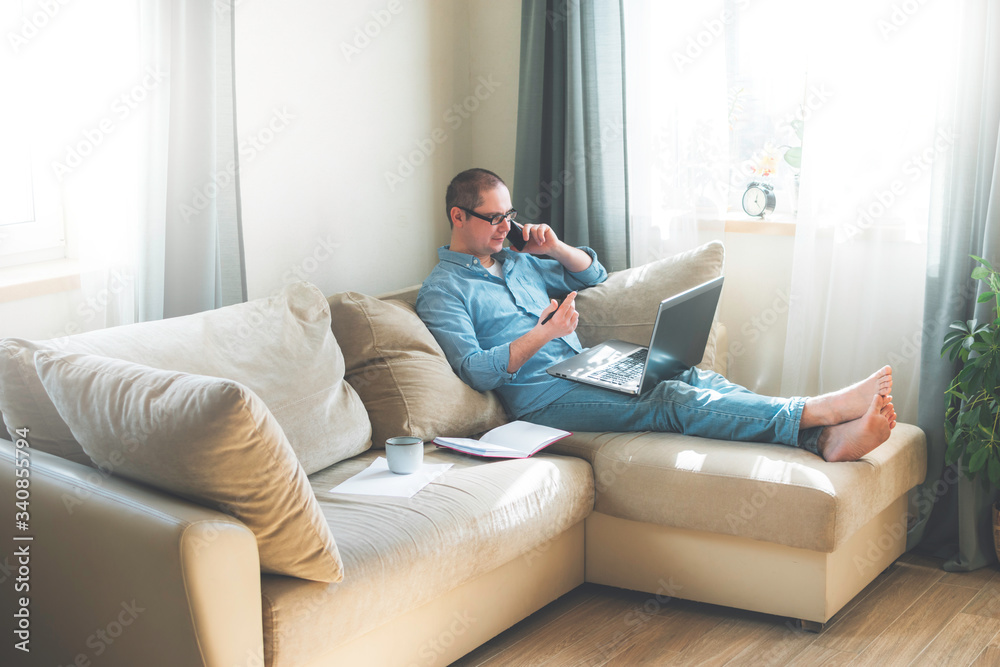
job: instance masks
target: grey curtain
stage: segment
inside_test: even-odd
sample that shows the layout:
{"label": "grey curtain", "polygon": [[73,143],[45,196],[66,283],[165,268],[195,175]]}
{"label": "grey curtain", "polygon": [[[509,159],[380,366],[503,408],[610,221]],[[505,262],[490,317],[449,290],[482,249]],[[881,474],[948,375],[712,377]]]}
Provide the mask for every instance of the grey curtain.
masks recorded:
{"label": "grey curtain", "polygon": [[525,220],[547,222],[567,244],[592,246],[609,270],[625,268],[630,264],[625,137],[623,0],[523,0],[517,133],[513,201]]}
{"label": "grey curtain", "polygon": [[941,344],[950,323],[956,320],[993,320],[987,309],[991,303],[976,304],[978,283],[969,278],[974,264],[970,253],[986,258],[996,267],[1000,260],[1000,85],[1000,7],[988,0],[962,2],[958,62],[950,104],[943,110],[942,131],[955,133],[954,149],[940,157],[935,166],[931,211],[922,350],[918,425],[928,434],[928,479],[915,493],[916,522],[910,533],[910,545],[919,544],[919,549],[947,559],[945,570],[972,570],[996,561],[991,532],[991,494],[983,484],[969,482],[956,469],[944,467],[945,444],[943,429],[946,387],[961,368],[940,357]]}

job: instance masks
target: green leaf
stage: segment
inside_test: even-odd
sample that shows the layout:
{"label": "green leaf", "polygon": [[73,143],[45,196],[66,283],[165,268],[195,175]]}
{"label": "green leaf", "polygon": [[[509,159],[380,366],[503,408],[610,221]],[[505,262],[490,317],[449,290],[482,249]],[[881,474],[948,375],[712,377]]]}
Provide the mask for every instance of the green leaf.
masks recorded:
{"label": "green leaf", "polygon": [[987,268],[982,266],[978,266],[980,267],[975,267],[971,273],[971,279],[978,280],[987,281],[992,272]]}
{"label": "green leaf", "polygon": [[977,299],[977,303],[982,303],[991,300],[996,297],[996,292],[988,291],[981,294]]}
{"label": "green leaf", "polygon": [[982,470],[987,460],[987,457],[990,451],[988,448],[981,448],[972,455],[969,466],[969,473],[976,474]]}
{"label": "green leaf", "polygon": [[995,455],[989,458],[988,469],[988,475],[991,486],[995,487],[1000,487],[1000,460]]}
{"label": "green leaf", "polygon": [[801,165],[802,151],[802,147],[792,147],[787,150],[784,155],[784,159],[788,164],[794,168],[799,169]]}
{"label": "green leaf", "polygon": [[986,260],[981,257],[974,255],[969,255],[978,262],[982,264],[989,269],[993,270],[992,265]]}

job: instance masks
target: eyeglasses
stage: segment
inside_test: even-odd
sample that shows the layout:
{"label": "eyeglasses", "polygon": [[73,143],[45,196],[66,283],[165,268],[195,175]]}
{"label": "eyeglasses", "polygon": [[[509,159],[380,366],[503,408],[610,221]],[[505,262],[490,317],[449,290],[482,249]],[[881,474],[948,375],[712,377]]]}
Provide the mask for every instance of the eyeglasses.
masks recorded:
{"label": "eyeglasses", "polygon": [[472,210],[459,206],[460,209],[468,214],[488,222],[493,226],[499,225],[506,220],[512,222],[516,219],[517,211],[513,208],[505,213],[500,213],[496,214],[491,217],[487,217]]}

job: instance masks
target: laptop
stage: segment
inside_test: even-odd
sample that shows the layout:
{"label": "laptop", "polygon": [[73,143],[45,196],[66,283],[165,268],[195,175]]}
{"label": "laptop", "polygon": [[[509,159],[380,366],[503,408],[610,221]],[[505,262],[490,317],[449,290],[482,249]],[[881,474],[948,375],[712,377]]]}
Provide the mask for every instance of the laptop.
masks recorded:
{"label": "laptop", "polygon": [[724,278],[722,276],[668,298],[660,302],[649,346],[645,347],[619,340],[610,340],[588,349],[547,369],[551,375],[632,395],[640,395],[660,382],[671,378],[697,364],[702,360],[721,292]]}

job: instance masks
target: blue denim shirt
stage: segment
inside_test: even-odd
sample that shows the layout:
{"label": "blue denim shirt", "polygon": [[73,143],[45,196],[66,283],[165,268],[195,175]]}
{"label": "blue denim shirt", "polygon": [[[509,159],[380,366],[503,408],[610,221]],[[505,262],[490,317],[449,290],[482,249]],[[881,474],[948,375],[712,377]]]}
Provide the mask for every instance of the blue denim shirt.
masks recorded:
{"label": "blue denim shirt", "polygon": [[440,260],[420,289],[416,304],[417,312],[443,349],[451,365],[461,379],[478,391],[496,389],[508,413],[514,418],[544,407],[573,388],[575,383],[546,374],[547,367],[583,350],[575,332],[548,342],[515,373],[509,373],[510,343],[534,327],[552,297],[561,300],[569,292],[602,283],[608,276],[591,248],[580,248],[593,258],[591,266],[579,273],[569,272],[557,261],[504,250],[492,256],[502,263],[503,279],[492,276],[473,255],[450,251],[446,245],[438,250]]}

